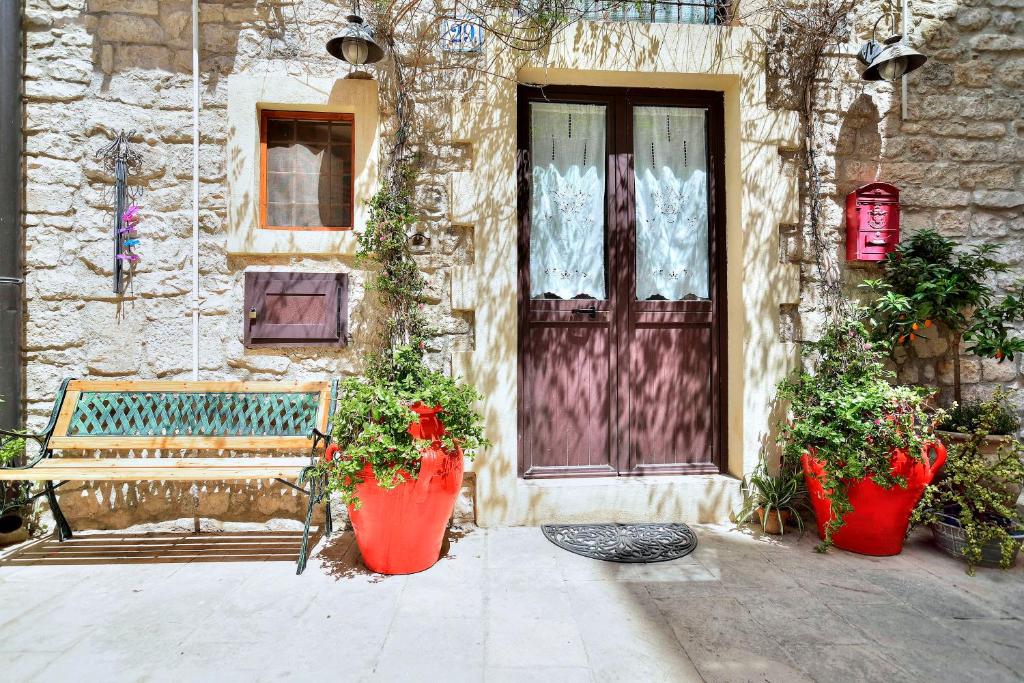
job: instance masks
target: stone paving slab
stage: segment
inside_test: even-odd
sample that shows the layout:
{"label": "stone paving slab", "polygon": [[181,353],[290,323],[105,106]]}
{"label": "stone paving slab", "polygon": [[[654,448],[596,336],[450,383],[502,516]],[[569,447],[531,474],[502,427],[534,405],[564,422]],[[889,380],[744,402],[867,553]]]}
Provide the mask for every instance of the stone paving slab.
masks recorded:
{"label": "stone paving slab", "polygon": [[[957,561],[937,553],[927,533],[912,535],[902,556],[874,559],[837,551],[817,555],[811,535],[772,538],[723,526],[696,526],[701,543],[692,555],[668,563],[623,566],[579,557],[556,548],[535,528],[454,530],[446,557],[431,569],[418,575],[387,577],[366,572],[350,532],[320,544],[305,574],[295,577],[293,562],[279,553],[234,559],[212,542],[183,557],[178,551],[119,561],[116,551],[100,563],[83,563],[81,557],[50,548],[27,565],[9,550],[0,559],[0,679],[15,681],[252,681],[325,679],[335,681],[673,681],[1021,681],[1024,677],[1024,566],[1009,571],[981,570],[972,579]],[[97,532],[115,550],[119,543],[138,543],[138,535]],[[160,539],[153,544],[178,549],[195,539]],[[246,542],[260,543],[261,532],[253,531]]]}

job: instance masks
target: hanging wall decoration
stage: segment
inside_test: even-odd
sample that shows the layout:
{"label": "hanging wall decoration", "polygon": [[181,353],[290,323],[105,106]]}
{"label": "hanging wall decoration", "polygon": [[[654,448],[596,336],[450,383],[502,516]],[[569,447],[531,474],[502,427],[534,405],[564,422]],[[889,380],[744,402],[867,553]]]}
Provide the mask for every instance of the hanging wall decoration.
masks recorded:
{"label": "hanging wall decoration", "polygon": [[142,187],[137,185],[129,185],[127,178],[141,168],[142,157],[134,148],[130,140],[135,131],[121,131],[114,140],[97,151],[97,155],[112,172],[115,179],[113,190],[114,215],[113,288],[116,294],[123,295],[130,284],[140,257],[136,249],[139,243],[137,229],[141,216],[141,208],[136,203],[142,195]]}

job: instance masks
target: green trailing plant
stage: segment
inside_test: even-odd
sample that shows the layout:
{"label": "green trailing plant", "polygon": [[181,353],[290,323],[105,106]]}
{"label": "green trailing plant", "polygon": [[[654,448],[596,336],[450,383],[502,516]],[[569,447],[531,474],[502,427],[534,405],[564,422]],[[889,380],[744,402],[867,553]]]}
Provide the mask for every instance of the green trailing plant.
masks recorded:
{"label": "green trailing plant", "polygon": [[1010,400],[1012,392],[1002,387],[997,387],[990,399],[970,400],[955,404],[942,414],[937,423],[937,428],[941,430],[966,434],[973,434],[980,431],[993,436],[1007,436],[1015,434],[1021,428],[1021,420]]}
{"label": "green trailing plant", "polygon": [[927,487],[911,521],[916,524],[939,522],[952,523],[962,528],[967,539],[964,554],[968,573],[973,575],[975,565],[982,560],[982,548],[989,543],[998,544],[1001,552],[1001,566],[1008,568],[1024,537],[1024,524],[1015,505],[1021,486],[1024,482],[1024,449],[1016,439],[1001,450],[994,460],[981,451],[986,433],[982,428],[967,441],[950,447],[941,478]]}
{"label": "green trailing plant", "polygon": [[489,444],[484,437],[482,419],[472,405],[481,398],[473,387],[425,367],[417,350],[406,346],[395,350],[385,369],[374,367],[362,378],[349,378],[341,385],[337,411],[331,421],[332,437],[344,456],[319,462],[316,474],[323,477],[329,491],[338,491],[344,504],[360,505],[354,489],[362,480],[364,468],[368,465],[381,488],[390,489],[418,475],[422,450],[431,443],[412,437],[407,428],[419,418],[410,407],[418,402],[430,407],[441,406],[439,415],[446,432],[440,441],[446,452],[455,453],[459,448],[472,459],[478,449]]}
{"label": "green trailing plant", "polygon": [[[23,505],[32,487],[32,482],[0,482],[0,516],[12,508],[17,508]],[[0,467],[5,467],[23,464],[26,453],[27,441],[23,436],[14,436],[0,435]]]}
{"label": "green trailing plant", "polygon": [[399,170],[400,181],[392,185],[383,185],[368,203],[369,215],[365,230],[359,235],[357,257],[361,262],[372,261],[379,266],[367,286],[378,294],[378,304],[383,312],[381,337],[375,349],[379,359],[390,357],[383,351],[401,346],[422,347],[431,331],[422,312],[424,284],[423,276],[409,251],[407,234],[417,221],[411,205],[410,187],[415,175],[411,169],[405,167]]}
{"label": "green trailing plant", "polygon": [[923,230],[904,239],[895,251],[887,257],[882,278],[865,280],[864,285],[878,297],[870,307],[874,338],[893,348],[942,331],[948,334],[953,364],[954,401],[961,401],[960,351],[964,343],[968,344],[967,350],[980,357],[994,358],[1001,362],[1013,359],[1014,355],[1024,351],[1024,339],[1011,326],[1024,318],[1024,300],[1013,294],[998,296],[990,282],[992,275],[1008,271],[1009,265],[994,257],[1000,246],[990,244],[965,248],[931,230]]}
{"label": "green trailing plant", "polygon": [[771,474],[762,458],[755,470],[743,480],[744,503],[736,517],[737,524],[745,524],[757,516],[758,509],[764,510],[761,520],[762,530],[771,515],[775,515],[780,527],[784,534],[784,513],[788,512],[802,533],[803,519],[800,511],[806,495],[806,490],[803,476],[800,470],[792,467],[783,467],[778,474]]}
{"label": "green trailing plant", "polygon": [[0,446],[0,466],[9,466],[25,454],[26,442],[24,438],[20,437],[0,437],[5,439]]}
{"label": "green trailing plant", "polygon": [[846,318],[836,323],[817,341],[802,346],[803,369],[781,382],[778,388],[778,398],[790,403],[790,420],[780,425],[779,439],[783,449],[784,466],[797,468],[803,455],[809,452],[824,468],[823,488],[829,490],[834,519],[827,525],[825,539],[817,548],[822,552],[831,545],[833,534],[842,527],[844,515],[852,510],[848,495],[850,482],[871,476],[881,487],[906,486],[906,480],[891,472],[892,451],[904,448],[911,457],[923,462],[922,449],[931,434],[930,420],[923,410],[928,391],[918,387],[893,385],[894,373],[886,367],[886,350],[870,340],[864,325],[858,319]]}

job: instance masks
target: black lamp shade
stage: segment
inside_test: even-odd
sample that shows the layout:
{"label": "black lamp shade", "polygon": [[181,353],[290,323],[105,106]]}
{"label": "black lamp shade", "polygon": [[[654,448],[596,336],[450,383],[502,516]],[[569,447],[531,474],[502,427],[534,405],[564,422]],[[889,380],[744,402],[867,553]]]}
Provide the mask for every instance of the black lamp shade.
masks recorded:
{"label": "black lamp shade", "polygon": [[[362,18],[356,15],[349,15],[347,18],[349,23],[339,34],[326,43],[326,51],[337,59],[358,65],[380,62],[384,56],[384,50],[373,38],[372,30],[365,23]],[[346,55],[346,51],[349,56],[357,55],[362,56],[363,51],[360,44],[365,45],[365,58],[362,62],[352,61]]]}

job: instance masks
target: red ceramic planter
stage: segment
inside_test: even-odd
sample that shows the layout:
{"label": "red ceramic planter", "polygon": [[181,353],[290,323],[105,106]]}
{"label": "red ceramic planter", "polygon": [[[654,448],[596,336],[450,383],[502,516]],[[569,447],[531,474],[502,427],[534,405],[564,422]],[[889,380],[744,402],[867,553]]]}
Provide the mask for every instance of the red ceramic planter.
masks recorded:
{"label": "red ceramic planter", "polygon": [[[845,515],[843,525],[833,536],[833,544],[842,549],[866,555],[885,556],[900,554],[906,536],[910,517],[925,488],[945,462],[947,450],[940,442],[926,444],[924,451],[926,463],[919,462],[909,457],[905,450],[894,450],[892,457],[892,472],[907,478],[907,488],[896,486],[888,490],[879,485],[870,477],[855,481],[849,486],[848,494],[853,510]],[[821,463],[808,453],[802,457],[803,472],[816,517],[819,537],[824,540],[826,526],[834,517],[829,496],[832,492],[821,485],[824,471]]]}
{"label": "red ceramic planter", "polygon": [[361,473],[362,483],[356,486],[356,494],[361,503],[360,510],[349,505],[349,512],[358,545],[365,565],[374,572],[385,574],[408,574],[423,571],[437,562],[444,536],[463,478],[463,452],[448,453],[441,449],[440,437],[444,434],[444,427],[437,415],[441,407],[431,408],[418,403],[411,407],[421,418],[410,426],[409,431],[414,437],[432,440],[432,445],[423,451],[419,477],[415,479],[403,470],[398,474],[406,480],[391,490],[381,489],[369,465]]}

